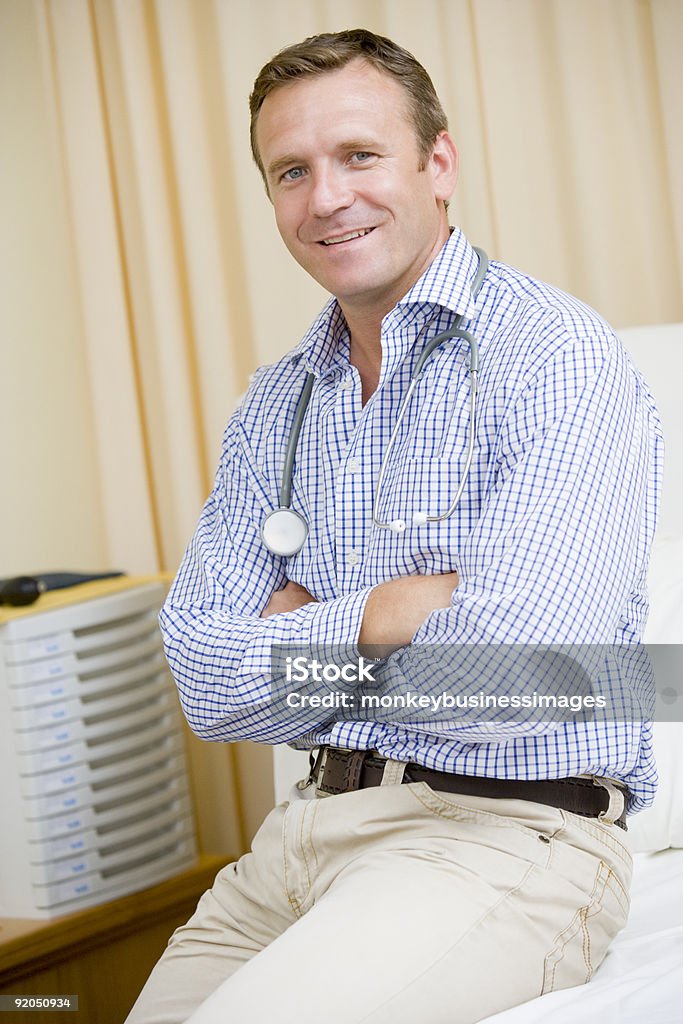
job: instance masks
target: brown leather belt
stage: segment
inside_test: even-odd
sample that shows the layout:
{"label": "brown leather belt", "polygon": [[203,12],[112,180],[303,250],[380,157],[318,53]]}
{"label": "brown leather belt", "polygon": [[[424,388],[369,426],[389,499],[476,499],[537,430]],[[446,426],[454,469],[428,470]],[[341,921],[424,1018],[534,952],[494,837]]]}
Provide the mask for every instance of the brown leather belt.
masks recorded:
{"label": "brown leather belt", "polygon": [[[461,775],[430,769],[415,763],[406,763],[402,783],[424,782],[437,791],[488,798],[527,800],[551,806],[583,816],[601,818],[609,807],[610,797],[607,789],[591,777],[581,777],[535,781],[489,778]],[[319,792],[336,795],[381,785],[387,760],[372,751],[350,750],[325,746],[319,749],[317,757],[312,762],[309,780],[314,782]],[[628,791],[624,786],[611,784],[624,795],[624,809],[615,823],[626,831],[626,807]]]}

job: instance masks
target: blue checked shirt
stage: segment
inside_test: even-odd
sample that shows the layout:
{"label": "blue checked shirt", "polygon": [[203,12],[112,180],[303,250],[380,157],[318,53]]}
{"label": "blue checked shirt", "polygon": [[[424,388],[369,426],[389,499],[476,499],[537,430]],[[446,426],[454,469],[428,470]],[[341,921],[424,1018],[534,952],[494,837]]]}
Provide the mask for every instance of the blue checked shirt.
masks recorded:
{"label": "blue checked shirt", "polygon": [[[336,717],[326,708],[304,710],[292,721],[277,721],[270,706],[272,644],[315,646],[356,643],[368,594],[379,583],[402,575],[459,572],[450,607],[431,614],[413,637],[415,644],[636,644],[641,639],[647,613],[646,570],[655,525],[662,466],[661,430],[651,395],[610,328],[582,302],[494,261],[474,302],[470,290],[478,256],[457,228],[432,265],[382,322],[382,375],[377,390],[363,408],[359,373],[349,364],[349,335],[337,300],[331,299],[298,347],[273,365],[261,369],[227,428],[215,483],[161,615],[166,651],[190,726],[208,740],[251,740],[378,750],[381,755],[458,773],[520,779],[558,778],[588,773],[616,778],[630,787],[632,811],[651,802],[656,782],[649,725],[634,721],[566,722],[536,730],[502,724],[481,730],[454,717],[425,728],[381,711],[373,721]],[[448,507],[461,479],[469,428],[469,347],[458,339],[442,345],[430,361],[408,407],[388,464],[378,511],[380,520],[405,519],[409,526],[401,534],[372,528],[373,496],[383,454],[423,342],[415,343],[423,326],[428,338],[451,326],[457,313],[479,341],[481,362],[474,457],[460,505],[444,523],[412,526],[413,512],[439,513]],[[260,540],[261,521],[278,503],[284,456],[296,406],[308,371],[316,378],[297,447],[291,505],[309,521],[310,534],[302,551],[289,561],[269,553]],[[271,595],[289,579],[304,586],[318,600],[295,611],[259,618]],[[392,670],[401,673],[400,651]]]}

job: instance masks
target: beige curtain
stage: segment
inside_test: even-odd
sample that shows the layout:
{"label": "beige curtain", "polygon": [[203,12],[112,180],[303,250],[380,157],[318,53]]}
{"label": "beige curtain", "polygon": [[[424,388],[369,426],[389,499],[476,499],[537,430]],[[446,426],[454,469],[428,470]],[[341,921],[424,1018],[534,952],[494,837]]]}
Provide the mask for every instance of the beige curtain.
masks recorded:
{"label": "beige curtain", "polygon": [[[453,217],[492,253],[575,292],[620,325],[682,317],[683,199],[674,177],[683,155],[682,80],[683,4],[674,0],[441,0],[350,3],[202,0],[36,0],[53,81],[75,242],[109,542],[114,563],[171,569],[177,564],[210,483],[226,416],[255,366],[280,354],[295,342],[324,297],[295,267],[281,245],[247,145],[247,98],[256,70],[277,48],[304,35],[358,23],[392,35],[412,48],[434,74],[462,155],[461,182],[452,206]],[[138,512],[135,532],[116,508],[123,500]]]}
{"label": "beige curtain", "polygon": [[[278,241],[270,209],[248,151],[247,95],[259,66],[282,46],[315,32],[362,25],[395,38],[413,51],[432,73],[461,153],[461,179],[450,211],[472,240],[499,257],[581,296],[618,326],[683,319],[683,196],[678,172],[683,163],[682,77],[683,3],[677,0],[352,0],[0,0],[0,56],[18,60],[41,95],[53,192],[65,208],[61,252],[74,286],[63,295],[62,316],[79,325],[79,344],[71,353],[79,389],[71,399],[86,408],[94,455],[89,481],[102,561],[136,572],[176,568],[211,482],[225,420],[253,369],[293,346],[324,299],[317,285],[305,279]],[[266,754],[251,746],[195,752],[206,846],[233,848],[251,833],[270,797]],[[229,823],[213,812],[226,778],[235,770],[245,785],[227,798]],[[47,271],[38,273],[33,285],[48,287]],[[58,302],[50,330],[60,330]],[[12,88],[11,74],[5,71],[1,88]],[[59,438],[60,423],[45,426]]]}

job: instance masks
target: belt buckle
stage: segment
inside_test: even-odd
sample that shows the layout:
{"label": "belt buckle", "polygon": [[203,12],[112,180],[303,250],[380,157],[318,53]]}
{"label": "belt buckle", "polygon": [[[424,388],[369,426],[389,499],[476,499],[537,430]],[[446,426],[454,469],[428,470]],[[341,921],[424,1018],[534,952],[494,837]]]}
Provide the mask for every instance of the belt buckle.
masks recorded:
{"label": "belt buckle", "polygon": [[318,795],[336,795],[357,790],[360,786],[361,773],[363,764],[367,755],[367,751],[346,748],[330,747],[326,744],[321,751],[319,763],[315,772],[316,791]]}

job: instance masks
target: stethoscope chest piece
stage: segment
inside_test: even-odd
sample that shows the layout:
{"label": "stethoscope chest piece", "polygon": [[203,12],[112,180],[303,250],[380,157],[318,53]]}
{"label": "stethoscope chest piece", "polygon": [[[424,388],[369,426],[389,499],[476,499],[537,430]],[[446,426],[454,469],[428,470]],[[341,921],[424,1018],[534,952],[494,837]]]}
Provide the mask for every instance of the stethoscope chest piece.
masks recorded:
{"label": "stethoscope chest piece", "polygon": [[290,508],[281,507],[268,514],[261,526],[261,537],[265,546],[272,554],[283,557],[290,557],[298,553],[305,544],[308,534],[308,525],[301,515]]}

